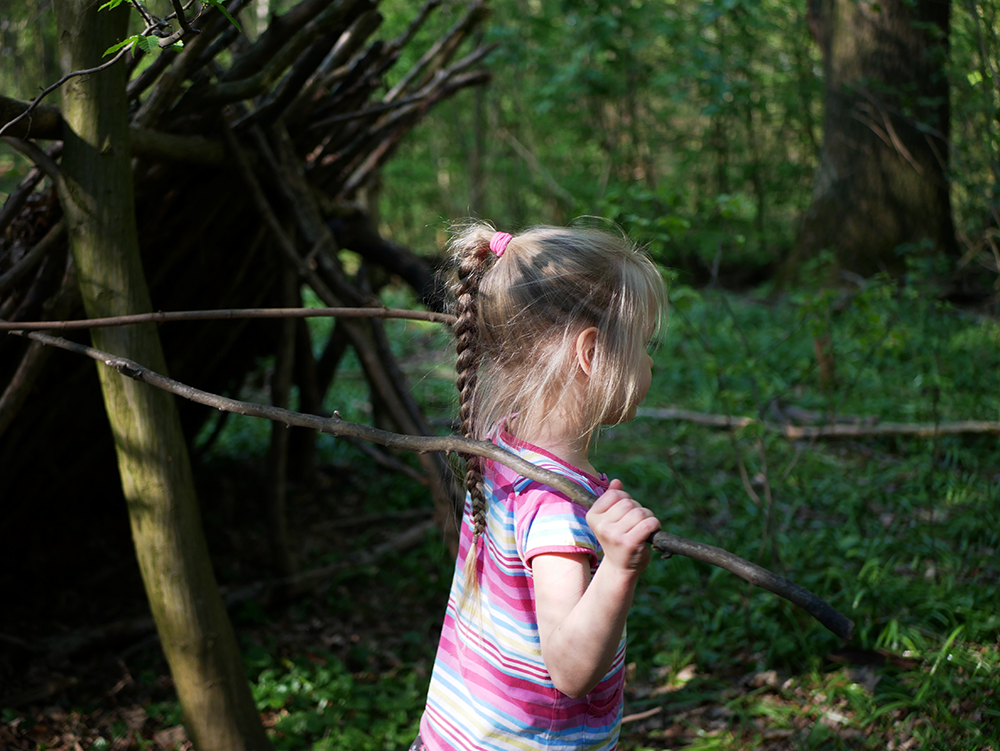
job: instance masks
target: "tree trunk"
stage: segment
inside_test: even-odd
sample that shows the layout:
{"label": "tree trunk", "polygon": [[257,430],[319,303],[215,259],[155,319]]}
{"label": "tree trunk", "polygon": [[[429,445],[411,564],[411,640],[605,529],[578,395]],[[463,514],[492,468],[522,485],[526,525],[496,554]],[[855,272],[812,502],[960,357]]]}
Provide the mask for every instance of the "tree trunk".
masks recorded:
{"label": "tree trunk", "polygon": [[[112,429],[137,557],[152,611],[193,742],[200,751],[267,750],[270,746],[249,690],[235,637],[218,590],[202,529],[187,450],[173,397],[123,376],[108,367],[98,366],[106,411]],[[63,90],[63,113],[67,123],[59,189],[86,312],[91,318],[153,310],[140,260],[131,171],[124,65],[117,65],[99,73],[72,79]],[[101,62],[103,51],[126,35],[128,10],[101,11],[89,0],[60,0],[56,3],[64,71],[92,68]],[[165,367],[163,351],[154,325],[92,330],[94,346],[143,363],[156,370]]]}
{"label": "tree trunk", "polygon": [[947,182],[949,119],[948,88],[945,69],[948,51],[950,0],[810,0],[810,24],[823,53],[825,82],[824,140],[815,182],[813,201],[802,222],[795,249],[785,264],[786,277],[795,276],[802,261],[815,257],[825,249],[833,252],[837,267],[868,276],[879,271],[900,272],[906,268],[905,253],[957,253]]}

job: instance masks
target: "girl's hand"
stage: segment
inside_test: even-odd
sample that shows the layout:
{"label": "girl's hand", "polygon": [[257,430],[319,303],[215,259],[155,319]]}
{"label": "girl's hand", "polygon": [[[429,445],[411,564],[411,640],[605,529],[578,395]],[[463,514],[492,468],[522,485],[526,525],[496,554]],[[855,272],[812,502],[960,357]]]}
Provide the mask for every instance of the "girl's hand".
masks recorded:
{"label": "girl's hand", "polygon": [[624,490],[621,481],[616,479],[611,482],[609,488],[594,504],[587,514],[586,519],[599,541],[604,552],[604,565],[610,564],[625,571],[640,573],[646,568],[650,559],[650,549],[647,543],[650,536],[660,529],[660,523],[653,513],[639,504]]}

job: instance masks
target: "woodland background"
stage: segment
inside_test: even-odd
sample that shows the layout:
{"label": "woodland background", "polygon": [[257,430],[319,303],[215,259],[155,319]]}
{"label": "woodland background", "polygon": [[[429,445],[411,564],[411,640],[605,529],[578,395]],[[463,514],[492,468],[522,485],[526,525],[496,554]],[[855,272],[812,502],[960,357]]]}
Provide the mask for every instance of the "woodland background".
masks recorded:
{"label": "woodland background", "polygon": [[[154,310],[324,306],[323,282],[349,303],[438,310],[447,306],[436,277],[450,221],[474,214],[512,231],[535,223],[610,222],[646,244],[671,281],[671,310],[649,396],[636,420],[601,435],[595,463],[652,507],[670,531],[729,549],[809,588],[856,621],[856,637],[846,646],[795,608],[716,569],[677,557],[650,565],[632,614],[623,748],[768,749],[912,748],[983,749],[1000,747],[1000,565],[1000,430],[1000,230],[1000,8],[995,1],[516,2],[347,4],[304,51],[257,90],[220,101],[220,90],[280,18],[337,4],[239,2],[190,84],[159,110],[151,130],[206,138],[223,150],[239,143],[265,197],[260,205],[232,156],[170,158],[177,144],[137,153],[132,168],[142,263]],[[177,401],[208,550],[233,628],[237,683],[248,677],[252,720],[235,720],[232,738],[208,737],[185,694],[162,627],[156,636],[133,534],[93,362],[59,351],[35,370],[28,341],[2,332],[0,422],[0,746],[15,748],[189,748],[197,736],[202,748],[246,748],[405,749],[416,732],[452,568],[443,462]],[[194,321],[157,327],[171,376],[207,391],[408,432],[451,432],[455,403],[449,336],[441,323],[396,320],[353,329],[339,318],[302,321]],[[0,196],[29,196],[1,225],[0,318],[85,318],[70,289],[65,239],[16,281],[6,281],[64,214],[34,143],[58,162],[61,133],[34,131],[0,146]],[[0,95],[25,102],[72,68],[53,3],[10,0],[0,12]],[[350,31],[360,38],[317,89],[317,105],[297,119],[289,102],[321,55],[346,46]],[[271,207],[288,243],[319,264],[290,265],[262,206]],[[292,163],[312,190],[296,194],[323,219],[318,227],[287,196],[303,185]],[[134,128],[154,95],[142,89],[127,108]],[[457,43],[411,79],[437,41]],[[134,82],[161,57],[151,52],[129,67]],[[129,34],[144,30],[133,9]],[[87,334],[52,332],[81,343]]]}

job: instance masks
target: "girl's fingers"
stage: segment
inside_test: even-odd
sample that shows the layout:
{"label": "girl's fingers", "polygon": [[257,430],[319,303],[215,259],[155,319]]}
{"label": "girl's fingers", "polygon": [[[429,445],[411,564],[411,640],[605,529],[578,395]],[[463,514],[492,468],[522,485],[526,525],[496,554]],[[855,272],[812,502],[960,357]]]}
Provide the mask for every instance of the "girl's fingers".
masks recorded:
{"label": "girl's fingers", "polygon": [[619,480],[612,481],[612,486],[595,501],[590,511],[596,514],[601,514],[605,513],[622,499],[631,498],[623,488]]}
{"label": "girl's fingers", "polygon": [[644,544],[648,537],[660,528],[660,521],[647,509],[638,506],[627,514],[617,523],[623,542],[630,545],[639,545]]}
{"label": "girl's fingers", "polygon": [[[661,526],[659,521],[650,510],[645,508],[628,495],[620,481],[616,479],[611,482],[607,491],[601,495],[587,514],[587,520],[596,534],[606,554],[615,559],[621,558],[622,562],[628,563],[628,567],[634,567],[629,561],[633,562],[642,558],[646,550],[646,542]],[[633,559],[634,555],[639,555],[639,559]]]}
{"label": "girl's fingers", "polygon": [[609,527],[620,523],[623,518],[634,509],[640,506],[623,491],[609,491],[602,496],[600,505],[596,503],[587,514],[587,519],[592,528],[601,527]]}

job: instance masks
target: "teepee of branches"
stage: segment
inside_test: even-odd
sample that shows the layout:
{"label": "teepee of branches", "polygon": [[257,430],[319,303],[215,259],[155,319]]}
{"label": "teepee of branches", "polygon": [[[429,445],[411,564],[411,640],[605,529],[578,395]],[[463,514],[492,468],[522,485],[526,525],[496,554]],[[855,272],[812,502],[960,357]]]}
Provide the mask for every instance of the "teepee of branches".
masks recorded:
{"label": "teepee of branches", "polygon": [[[490,76],[481,65],[490,48],[469,42],[487,12],[481,0],[445,9],[435,0],[417,8],[406,30],[392,38],[382,38],[379,5],[369,0],[304,0],[272,20],[253,41],[237,25],[247,0],[235,0],[224,7],[194,5],[161,19],[146,11],[146,35],[164,47],[160,53],[143,52],[150,44],[134,44],[115,65],[129,65],[128,97],[133,172],[142,261],[155,308],[167,310],[297,306],[305,284],[327,305],[377,305],[377,285],[391,274],[404,279],[432,306],[440,304],[430,266],[424,258],[379,236],[365,200],[395,148],[432,106],[466,87],[484,84]],[[0,339],[0,484],[11,515],[40,499],[70,498],[81,482],[100,489],[116,487],[113,454],[91,365],[9,335]],[[342,355],[350,348],[357,353],[384,425],[413,435],[430,432],[419,406],[412,401],[389,351],[381,320],[340,321],[327,341],[314,343],[304,322],[242,321],[204,322],[196,326],[160,329],[170,374],[217,392],[234,394],[263,356],[277,357],[276,400],[297,385],[302,410],[317,413]],[[35,165],[0,210],[0,317],[7,321],[82,317],[61,208],[52,183],[59,169],[64,125],[58,106],[0,98],[0,126],[5,143],[27,156]],[[433,490],[440,522],[454,510],[441,457],[421,456],[422,473]],[[274,461],[288,464],[287,473],[306,472],[311,460],[312,431],[295,431]],[[211,411],[181,404],[182,423],[190,440]],[[338,259],[341,248],[352,249],[365,259],[361,273],[349,277]],[[425,27],[431,18],[447,30],[429,42]],[[167,45],[179,38],[185,43],[179,51]]]}

